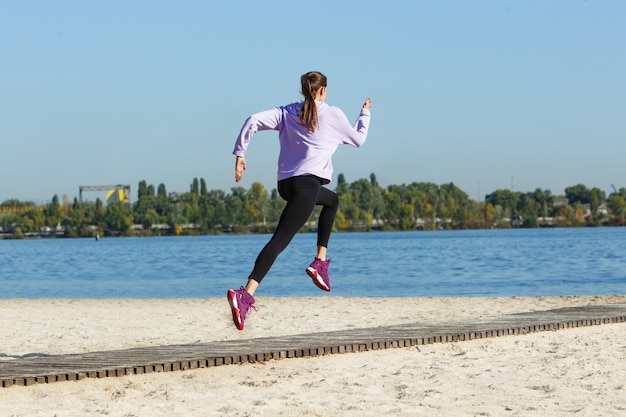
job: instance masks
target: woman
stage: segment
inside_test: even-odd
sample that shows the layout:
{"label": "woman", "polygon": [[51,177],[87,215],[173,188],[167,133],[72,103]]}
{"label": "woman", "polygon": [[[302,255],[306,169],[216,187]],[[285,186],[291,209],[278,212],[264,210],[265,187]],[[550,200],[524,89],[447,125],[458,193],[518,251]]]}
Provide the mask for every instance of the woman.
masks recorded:
{"label": "woman", "polygon": [[246,120],[236,141],[233,153],[236,157],[235,180],[240,181],[246,168],[245,152],[253,135],[260,130],[279,130],[280,151],[278,162],[278,193],[287,202],[273,236],[259,254],[246,285],[238,290],[229,290],[227,296],[232,312],[234,323],[239,330],[243,329],[246,315],[250,308],[256,309],[253,295],[277,257],[287,246],[294,236],[310,217],[316,205],[323,205],[318,222],[317,255],[306,271],[320,290],[331,291],[328,273],[330,259],[326,259],[327,246],[338,206],[338,195],[323,186],[331,182],[333,170],[331,158],[339,144],[348,144],[359,148],[366,140],[370,119],[370,98],[366,100],[353,127],[339,108],[326,105],[327,78],[319,72],[310,72],[301,76],[303,101],[254,114]]}

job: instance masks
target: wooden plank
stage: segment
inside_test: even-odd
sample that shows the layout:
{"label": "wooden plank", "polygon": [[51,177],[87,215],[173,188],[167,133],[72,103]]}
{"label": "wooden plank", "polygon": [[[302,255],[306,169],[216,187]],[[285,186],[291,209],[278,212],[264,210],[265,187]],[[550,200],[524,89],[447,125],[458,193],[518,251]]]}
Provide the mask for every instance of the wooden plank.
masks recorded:
{"label": "wooden plank", "polygon": [[199,344],[164,346],[78,354],[42,356],[0,361],[0,386],[4,388],[16,385],[29,385],[65,381],[74,381],[90,378],[118,377],[126,375],[159,372],[167,372],[243,363],[344,353],[414,346],[435,343],[448,343],[492,337],[499,337],[614,323],[626,322],[626,303],[600,306],[577,307],[509,315],[485,321],[468,322],[451,322],[435,324],[419,323],[288,336],[214,342]]}

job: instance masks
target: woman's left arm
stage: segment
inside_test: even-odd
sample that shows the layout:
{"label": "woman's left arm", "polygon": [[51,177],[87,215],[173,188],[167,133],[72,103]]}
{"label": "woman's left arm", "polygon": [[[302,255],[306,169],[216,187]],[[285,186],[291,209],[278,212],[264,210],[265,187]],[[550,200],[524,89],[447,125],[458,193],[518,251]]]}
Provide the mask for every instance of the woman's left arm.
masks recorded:
{"label": "woman's left arm", "polygon": [[236,157],[235,172],[235,179],[237,183],[242,179],[243,173],[246,169],[247,163],[244,157],[250,141],[252,137],[257,131],[268,130],[277,130],[280,122],[282,113],[279,108],[273,109],[253,114],[244,123],[236,140],[233,153]]}
{"label": "woman's left arm", "polygon": [[264,111],[251,115],[244,123],[236,140],[233,152],[234,155],[243,157],[244,156],[252,136],[259,131],[268,130],[277,130],[281,120],[282,113],[279,107],[273,109]]}

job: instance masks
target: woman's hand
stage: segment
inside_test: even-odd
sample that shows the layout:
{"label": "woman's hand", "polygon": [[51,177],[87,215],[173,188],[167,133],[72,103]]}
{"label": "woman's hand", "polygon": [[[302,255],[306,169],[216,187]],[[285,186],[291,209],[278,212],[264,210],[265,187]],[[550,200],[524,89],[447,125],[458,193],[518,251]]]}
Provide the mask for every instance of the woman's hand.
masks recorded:
{"label": "woman's hand", "polygon": [[246,169],[246,161],[244,157],[238,156],[236,158],[235,174],[235,178],[236,182],[240,181],[243,175],[243,171],[247,170]]}
{"label": "woman's hand", "polygon": [[362,108],[370,110],[371,108],[371,99],[369,98],[368,97],[365,101],[365,102],[362,107]]}

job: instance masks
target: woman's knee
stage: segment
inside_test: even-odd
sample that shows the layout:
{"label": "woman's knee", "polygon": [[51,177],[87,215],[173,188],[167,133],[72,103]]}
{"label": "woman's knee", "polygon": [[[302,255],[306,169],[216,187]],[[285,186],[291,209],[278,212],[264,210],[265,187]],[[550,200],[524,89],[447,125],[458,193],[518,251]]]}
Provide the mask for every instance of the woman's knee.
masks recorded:
{"label": "woman's knee", "polygon": [[322,204],[326,208],[336,211],[338,207],[339,203],[339,199],[338,195],[334,192],[323,187],[320,191],[320,195],[319,204]]}
{"label": "woman's knee", "polygon": [[333,192],[332,191],[331,202],[331,207],[335,209],[335,211],[338,207],[339,203],[339,198],[337,194]]}

